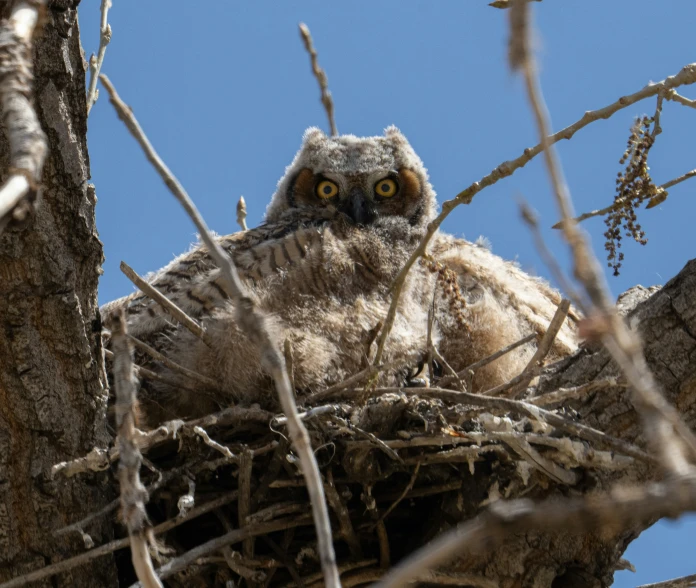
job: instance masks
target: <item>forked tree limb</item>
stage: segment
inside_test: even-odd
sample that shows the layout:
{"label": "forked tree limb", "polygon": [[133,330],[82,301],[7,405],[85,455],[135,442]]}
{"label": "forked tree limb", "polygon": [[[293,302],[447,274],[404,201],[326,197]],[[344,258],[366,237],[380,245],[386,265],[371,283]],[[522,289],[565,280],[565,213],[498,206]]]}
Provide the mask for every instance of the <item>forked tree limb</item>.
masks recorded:
{"label": "forked tree limb", "polygon": [[90,78],[87,93],[87,114],[89,115],[92,107],[98,98],[98,94],[97,84],[102,65],[104,60],[106,49],[111,40],[112,34],[112,29],[108,22],[108,12],[112,5],[112,0],[101,0],[100,13],[100,41],[97,55],[92,54],[89,61]]}
{"label": "forked tree limb", "polygon": [[[442,212],[428,225],[426,234],[394,280],[391,288],[392,298],[385,322],[378,339],[378,348],[374,361],[375,365],[380,363],[386,341],[393,325],[401,293],[408,275],[415,262],[426,253],[428,245],[442,223],[456,207],[462,204],[469,204],[480,191],[513,174],[542,152],[544,143],[540,142],[533,147],[525,149],[522,154],[515,159],[503,162],[488,174],[462,191],[453,198],[442,203]],[[602,108],[592,111],[588,111],[577,121],[565,128],[545,138],[548,145],[552,145],[561,140],[569,140],[579,130],[601,119],[607,119],[617,112],[637,102],[675,88],[696,83],[696,62],[683,67],[678,73],[657,83],[651,83],[635,93],[621,97],[614,102]]]}

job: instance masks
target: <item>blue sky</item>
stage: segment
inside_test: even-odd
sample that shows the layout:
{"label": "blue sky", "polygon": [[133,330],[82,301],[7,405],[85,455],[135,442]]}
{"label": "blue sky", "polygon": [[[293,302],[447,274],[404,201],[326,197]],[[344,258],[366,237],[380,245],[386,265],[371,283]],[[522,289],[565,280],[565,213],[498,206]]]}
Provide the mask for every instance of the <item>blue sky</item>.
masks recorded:
{"label": "blue sky", "polygon": [[[537,142],[520,80],[507,73],[505,12],[489,8],[486,0],[405,0],[206,2],[193,11],[191,1],[115,1],[108,17],[114,32],[103,69],[132,108],[156,148],[190,193],[211,227],[220,234],[236,231],[235,207],[240,194],[247,200],[249,225],[258,225],[277,182],[299,146],[306,126],[328,127],[296,25],[302,20],[310,27],[335,100],[338,131],[360,135],[376,135],[392,123],[400,127],[424,161],[442,202]],[[585,110],[598,108],[676,72],[695,58],[693,38],[696,4],[688,0],[665,0],[659,7],[647,0],[548,0],[534,5],[542,83],[556,131],[578,120]],[[133,291],[117,266],[123,259],[141,273],[158,269],[195,241],[195,230],[116,117],[104,91],[90,114],[88,137],[93,180],[98,191],[97,221],[106,256],[99,297],[102,303]],[[567,267],[566,248],[550,226],[558,219],[540,157],[510,177],[481,192],[470,206],[457,208],[443,229],[471,239],[485,235],[500,256],[517,260],[529,271],[548,276],[519,217],[516,202],[522,196],[538,210],[549,245]],[[620,277],[607,279],[614,295],[635,284],[661,284],[677,273],[694,253],[692,223],[696,209],[696,179],[673,188],[666,203],[639,216],[650,242],[645,247],[625,241],[626,260]],[[625,109],[607,121],[599,121],[558,146],[578,213],[605,206],[612,202],[614,183],[633,117],[654,112],[654,99]],[[626,554],[639,573],[619,572],[614,585],[621,588],[696,572],[692,549],[696,533],[696,517],[677,523],[659,523],[631,545]],[[651,151],[650,166],[657,185],[696,168],[693,145],[694,110],[666,102],[662,117],[663,132]],[[87,56],[98,47],[99,1],[91,0],[79,5],[82,38]],[[585,222],[599,256],[603,258],[603,220]],[[686,88],[680,93],[696,99],[696,88]]]}

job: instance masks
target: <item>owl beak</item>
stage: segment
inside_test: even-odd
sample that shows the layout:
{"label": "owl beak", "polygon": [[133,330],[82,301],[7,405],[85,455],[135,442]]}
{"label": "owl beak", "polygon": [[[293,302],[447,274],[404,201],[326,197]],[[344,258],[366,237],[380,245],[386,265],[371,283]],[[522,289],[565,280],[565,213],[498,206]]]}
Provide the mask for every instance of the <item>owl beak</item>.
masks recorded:
{"label": "owl beak", "polygon": [[350,193],[348,198],[341,207],[341,211],[351,218],[357,225],[366,225],[372,223],[375,219],[377,215],[373,203],[368,200],[362,190],[355,188]]}

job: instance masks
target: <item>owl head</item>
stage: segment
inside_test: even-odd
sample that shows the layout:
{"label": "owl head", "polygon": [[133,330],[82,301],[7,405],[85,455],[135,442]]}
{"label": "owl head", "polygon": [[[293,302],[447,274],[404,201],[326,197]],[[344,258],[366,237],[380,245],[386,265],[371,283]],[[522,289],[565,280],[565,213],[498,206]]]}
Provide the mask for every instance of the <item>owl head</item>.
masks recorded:
{"label": "owl head", "polygon": [[424,228],[436,214],[436,197],[423,164],[401,132],[395,126],[385,129],[384,136],[362,138],[351,135],[328,137],[319,128],[310,128],[305,132],[301,148],[279,182],[278,187],[267,209],[266,220],[270,222],[278,220],[289,210],[314,207],[327,212],[334,211],[359,226],[369,226],[394,218],[404,219],[414,228]]}

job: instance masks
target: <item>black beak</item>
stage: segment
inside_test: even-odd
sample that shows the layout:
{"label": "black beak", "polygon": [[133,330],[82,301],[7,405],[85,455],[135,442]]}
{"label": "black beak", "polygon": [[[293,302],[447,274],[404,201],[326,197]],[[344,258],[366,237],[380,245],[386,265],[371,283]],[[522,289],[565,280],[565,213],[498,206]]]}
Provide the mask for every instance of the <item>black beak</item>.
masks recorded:
{"label": "black beak", "polygon": [[364,193],[359,189],[355,188],[350,193],[348,198],[339,209],[350,217],[357,225],[366,225],[372,223],[377,216],[373,203],[366,199]]}

